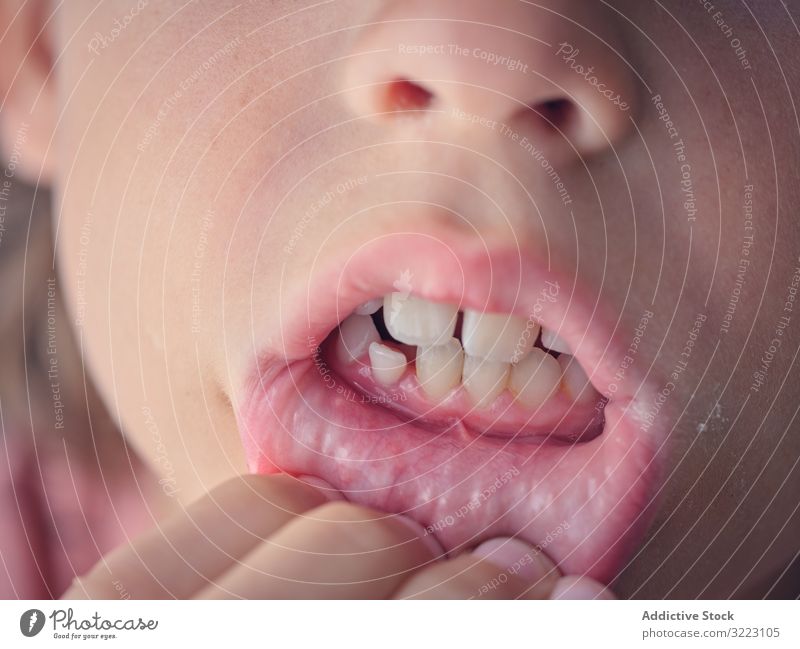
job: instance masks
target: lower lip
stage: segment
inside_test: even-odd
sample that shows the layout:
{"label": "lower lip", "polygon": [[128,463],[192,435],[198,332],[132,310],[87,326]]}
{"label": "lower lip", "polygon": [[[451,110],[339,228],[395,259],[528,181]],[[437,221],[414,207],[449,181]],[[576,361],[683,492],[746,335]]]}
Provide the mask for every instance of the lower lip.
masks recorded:
{"label": "lower lip", "polygon": [[576,444],[552,443],[498,436],[476,435],[457,425],[439,433],[405,421],[360,392],[314,359],[308,359],[258,373],[238,413],[243,442],[251,471],[264,474],[280,472],[318,476],[344,493],[347,499],[383,511],[408,515],[423,525],[452,555],[496,536],[516,536],[543,550],[567,574],[585,574],[607,583],[613,580],[641,539],[649,522],[657,475],[653,452],[640,430],[631,404],[613,400],[604,407],[605,424],[602,435]]}

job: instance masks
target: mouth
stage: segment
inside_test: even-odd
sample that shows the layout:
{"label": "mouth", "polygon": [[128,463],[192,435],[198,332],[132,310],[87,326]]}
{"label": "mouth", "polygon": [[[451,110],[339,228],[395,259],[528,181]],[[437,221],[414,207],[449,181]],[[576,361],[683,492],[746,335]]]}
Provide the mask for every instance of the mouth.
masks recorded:
{"label": "mouth", "polygon": [[641,426],[639,404],[650,394],[647,382],[625,360],[630,341],[621,340],[618,324],[572,280],[546,267],[539,256],[413,233],[399,233],[370,241],[354,252],[334,254],[278,300],[280,335],[261,344],[258,359],[246,374],[236,412],[249,467],[254,472],[318,476],[343,493],[349,501],[414,518],[453,556],[496,536],[515,536],[544,551],[567,574],[584,574],[610,584],[640,543],[650,521],[661,473],[654,453],[663,441],[657,428]]}

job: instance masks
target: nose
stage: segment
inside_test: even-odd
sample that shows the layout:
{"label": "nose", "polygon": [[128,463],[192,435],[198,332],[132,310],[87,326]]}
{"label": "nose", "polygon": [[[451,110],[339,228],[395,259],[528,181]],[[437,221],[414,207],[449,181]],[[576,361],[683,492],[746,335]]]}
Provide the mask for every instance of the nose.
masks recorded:
{"label": "nose", "polygon": [[524,128],[527,136],[532,129],[542,146],[565,149],[585,157],[613,146],[630,131],[635,110],[635,75],[626,61],[617,16],[596,0],[546,0],[535,3],[510,0],[387,0],[361,30],[345,63],[343,91],[353,111],[362,118],[391,125],[402,113],[402,117],[458,125],[483,125],[497,131],[500,124],[515,132]]}

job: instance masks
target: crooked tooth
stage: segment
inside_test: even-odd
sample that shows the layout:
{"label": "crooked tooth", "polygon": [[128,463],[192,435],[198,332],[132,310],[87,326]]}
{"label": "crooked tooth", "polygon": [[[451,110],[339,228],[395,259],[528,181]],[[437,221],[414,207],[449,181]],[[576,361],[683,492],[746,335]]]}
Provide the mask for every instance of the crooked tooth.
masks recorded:
{"label": "crooked tooth", "polygon": [[529,408],[534,409],[539,407],[558,391],[561,381],[562,369],[555,357],[535,347],[527,356],[518,363],[512,366],[509,382],[509,388],[516,396],[517,401]]}
{"label": "crooked tooth", "polygon": [[585,403],[594,402],[599,395],[591,384],[585,372],[578,362],[571,355],[563,354],[558,357],[558,362],[562,370],[562,381],[568,395],[577,403]]}
{"label": "crooked tooth", "polygon": [[388,386],[396,384],[406,370],[407,360],[404,354],[381,343],[377,342],[372,342],[369,346],[369,356],[372,369],[372,374],[376,381],[384,386]]}
{"label": "crooked tooth", "polygon": [[542,346],[548,349],[559,353],[570,354],[572,353],[568,344],[553,331],[543,327],[541,331],[541,340]]}
{"label": "crooked tooth", "polygon": [[361,305],[354,310],[357,315],[371,315],[375,313],[380,309],[383,304],[383,298],[376,298],[365,303]]}
{"label": "crooked tooth", "polygon": [[402,293],[392,293],[385,296],[383,316],[387,329],[396,340],[409,345],[426,346],[442,344],[452,337],[455,329],[458,312],[457,306],[431,302],[424,299]]}
{"label": "crooked tooth", "polygon": [[462,376],[464,357],[460,341],[456,338],[452,338],[442,345],[422,347],[417,347],[416,364],[416,372],[421,387],[428,397],[434,400],[440,400],[460,384]]}
{"label": "crooked tooth", "polygon": [[340,324],[339,333],[336,344],[336,354],[341,362],[349,364],[354,362],[366,353],[371,343],[381,341],[380,335],[370,316],[360,315],[351,315]]}
{"label": "crooked tooth", "polygon": [[492,361],[487,359],[473,356],[467,353],[464,357],[464,364],[462,376],[462,384],[476,406],[480,408],[487,407],[502,393],[507,384],[510,367],[508,363]]}
{"label": "crooked tooth", "polygon": [[520,317],[504,314],[489,314],[465,309],[462,327],[462,340],[465,353],[472,356],[482,357],[495,362],[517,362],[526,356],[533,347],[539,333],[539,325],[531,320],[527,320]]}

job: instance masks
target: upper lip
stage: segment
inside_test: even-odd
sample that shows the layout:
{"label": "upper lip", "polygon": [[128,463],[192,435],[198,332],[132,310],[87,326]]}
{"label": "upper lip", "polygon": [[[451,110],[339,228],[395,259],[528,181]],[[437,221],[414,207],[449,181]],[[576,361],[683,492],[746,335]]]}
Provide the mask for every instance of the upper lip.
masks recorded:
{"label": "upper lip", "polygon": [[[560,493],[546,495],[557,507],[587,491],[585,498],[611,498],[619,502],[601,503],[605,513],[593,520],[589,512],[585,530],[574,528],[546,551],[568,571],[585,572],[605,581],[612,578],[646,529],[661,471],[654,457],[659,442],[636,428],[636,403],[648,389],[636,367],[629,367],[624,382],[616,375],[625,347],[617,341],[618,320],[561,268],[548,268],[541,256],[443,233],[398,232],[365,242],[356,250],[336,249],[308,273],[307,282],[295,281],[278,300],[281,326],[279,338],[273,338],[247,374],[236,409],[251,468],[257,471],[286,470],[296,474],[318,474],[353,499],[386,508],[393,506],[412,516],[428,516],[434,505],[415,502],[413,486],[385,484],[387,494],[381,495],[383,475],[372,483],[345,484],[352,475],[329,458],[321,465],[319,449],[294,447],[327,443],[323,440],[296,439],[292,426],[304,426],[308,421],[296,413],[284,413],[280,401],[291,391],[300,399],[287,407],[296,408],[310,379],[307,368],[286,380],[279,391],[271,390],[270,384],[295,363],[307,361],[331,331],[361,303],[397,290],[396,280],[402,273],[414,294],[433,301],[446,302],[481,311],[503,312],[535,319],[555,331],[570,345],[598,392],[609,399],[606,429],[599,439],[586,443],[584,455],[563,455],[571,449],[555,449],[547,455],[519,460],[535,478],[526,497],[536,497],[536,489],[552,489],[554,471],[562,482],[570,470],[581,474],[585,466],[601,466],[583,488],[579,476],[568,476],[568,483]],[[548,531],[536,526],[505,530],[505,516],[499,515],[485,532],[521,533],[537,545]],[[448,549],[481,539],[481,529],[471,534],[466,525],[462,530],[449,529],[437,534]],[[485,464],[500,470],[516,451],[498,442]],[[541,299],[542,291],[557,284],[559,296],[555,301]],[[478,445],[465,449],[465,457],[477,454],[483,446]],[[533,470],[535,463],[553,463],[546,471]],[[464,472],[452,471],[453,480],[464,482]],[[580,535],[597,534],[597,540],[580,541]],[[553,526],[561,513],[543,517]],[[408,478],[405,466],[394,475]],[[345,435],[331,424],[331,435]],[[606,545],[598,558],[596,545]],[[519,509],[518,501],[506,506]]]}

